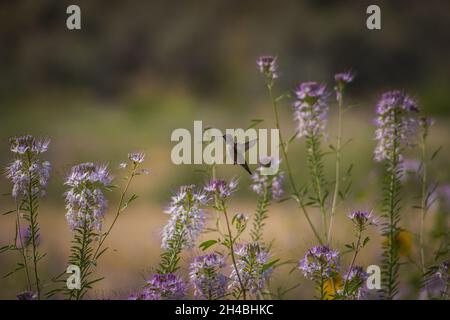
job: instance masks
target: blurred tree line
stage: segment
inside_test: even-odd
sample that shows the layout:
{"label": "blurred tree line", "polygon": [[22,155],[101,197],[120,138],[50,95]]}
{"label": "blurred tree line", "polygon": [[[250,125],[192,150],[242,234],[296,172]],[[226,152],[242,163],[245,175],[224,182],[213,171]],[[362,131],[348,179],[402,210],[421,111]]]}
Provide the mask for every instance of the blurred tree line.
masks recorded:
{"label": "blurred tree line", "polygon": [[[427,109],[436,113],[448,113],[450,98],[450,0],[426,1],[417,0],[377,1],[332,1],[328,0],[288,1],[232,1],[228,0],[192,1],[159,1],[25,0],[9,1],[1,0],[0,5],[0,95],[9,99],[46,90],[87,90],[100,97],[113,98],[128,93],[142,82],[154,84],[161,87],[182,86],[195,95],[218,97],[252,93],[260,83],[254,83],[254,59],[262,53],[277,54],[279,58],[284,81],[290,88],[298,81],[311,79],[330,82],[334,72],[347,68],[353,68],[357,73],[356,92],[377,95],[384,89],[399,87],[417,94],[427,105]],[[365,28],[366,9],[369,4],[379,4],[382,11],[382,31],[370,31]],[[66,7],[71,4],[79,4],[82,14],[82,31],[70,31],[66,29]]]}

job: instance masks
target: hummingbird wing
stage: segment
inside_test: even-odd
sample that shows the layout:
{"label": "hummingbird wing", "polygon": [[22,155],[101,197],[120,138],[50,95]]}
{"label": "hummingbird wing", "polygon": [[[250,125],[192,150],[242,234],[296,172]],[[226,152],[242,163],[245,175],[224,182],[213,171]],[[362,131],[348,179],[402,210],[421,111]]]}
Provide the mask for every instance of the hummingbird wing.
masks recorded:
{"label": "hummingbird wing", "polygon": [[223,135],[223,139],[225,140],[226,145],[226,149],[228,154],[233,160],[236,165],[237,154],[236,151],[236,146],[233,142],[233,138],[231,136],[227,135]]}
{"label": "hummingbird wing", "polygon": [[235,143],[234,146],[234,158],[236,162],[238,158],[239,156],[239,159],[244,159],[245,157],[245,152],[247,151],[255,145],[256,145],[257,141],[256,139],[254,140],[245,142],[244,144],[239,144]]}
{"label": "hummingbird wing", "polygon": [[251,148],[256,145],[257,141],[257,139],[254,140],[245,142],[245,151],[247,151]]}
{"label": "hummingbird wing", "polygon": [[242,163],[241,165],[250,175],[252,175],[252,173],[246,161],[243,165]]}

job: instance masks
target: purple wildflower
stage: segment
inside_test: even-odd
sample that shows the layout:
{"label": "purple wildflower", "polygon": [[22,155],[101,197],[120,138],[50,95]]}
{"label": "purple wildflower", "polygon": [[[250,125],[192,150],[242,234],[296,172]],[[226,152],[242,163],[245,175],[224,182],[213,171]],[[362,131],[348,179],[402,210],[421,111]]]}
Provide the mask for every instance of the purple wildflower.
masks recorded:
{"label": "purple wildflower", "polygon": [[145,158],[145,153],[139,152],[130,152],[132,153],[128,153],[128,158],[129,162],[122,161],[119,165],[119,169],[125,169],[129,167],[130,164],[130,172],[133,176],[138,175],[148,175],[150,171],[148,171],[150,170],[145,168],[137,170],[140,165],[144,162]]}
{"label": "purple wildflower", "polygon": [[436,192],[438,197],[440,206],[442,207],[442,209],[450,210],[450,184],[446,184],[439,187]]}
{"label": "purple wildflower", "polygon": [[350,71],[345,71],[347,72],[343,72],[335,74],[334,78],[336,83],[335,89],[336,95],[336,99],[339,101],[341,98],[342,93],[344,89],[345,85],[350,83],[354,80],[355,74]]}
{"label": "purple wildflower", "polygon": [[225,266],[225,260],[223,256],[214,253],[202,256],[197,256],[191,264],[190,267],[190,279],[194,289],[194,293],[197,298],[207,299],[209,300],[223,298],[226,294],[226,289],[228,278],[223,274],[221,272]]}
{"label": "purple wildflower", "polygon": [[47,151],[49,146],[50,140],[46,139],[37,139],[30,135],[25,136],[10,138],[11,150],[15,155],[15,160],[6,167],[6,177],[10,180],[13,185],[12,192],[12,196],[16,198],[20,196],[27,197],[31,191],[32,196],[44,196],[46,187],[50,176],[51,166],[49,162],[40,159],[39,155]]}
{"label": "purple wildflower", "polygon": [[141,294],[139,293],[132,293],[128,296],[127,300],[140,300],[141,296]]}
{"label": "purple wildflower", "polygon": [[136,297],[135,300],[180,300],[185,298],[186,294],[186,286],[185,282],[174,274],[170,273],[171,274],[154,274],[151,279],[147,281],[146,285],[141,294]]}
{"label": "purple wildflower", "polygon": [[415,159],[404,159],[403,164],[403,166],[404,170],[412,173],[416,173],[420,171],[421,165],[420,161]]}
{"label": "purple wildflower", "polygon": [[346,71],[346,72],[337,73],[334,77],[336,82],[338,85],[342,85],[350,83],[354,80],[355,74],[350,71]]}
{"label": "purple wildflower", "polygon": [[421,293],[423,298],[437,298],[441,297],[446,294],[446,291],[450,285],[450,261],[445,260],[438,266],[433,268],[434,273],[431,273],[429,277],[426,280],[424,289]]}
{"label": "purple wildflower", "polygon": [[220,198],[224,200],[236,191],[238,184],[238,180],[234,178],[228,183],[224,180],[212,180],[208,183],[205,185],[204,189],[208,194],[212,195],[216,195]]}
{"label": "purple wildflower", "polygon": [[351,212],[348,216],[356,226],[360,229],[364,229],[367,225],[374,224],[372,217],[372,213],[371,212],[356,210]]}
{"label": "purple wildflower", "polygon": [[126,164],[128,163],[122,162],[119,164],[119,169],[123,169],[127,168],[128,165]]}
{"label": "purple wildflower", "polygon": [[50,139],[37,139],[30,135],[24,135],[26,136],[15,137],[10,139],[10,145],[11,143],[10,149],[13,153],[20,154],[24,154],[28,152],[34,155],[40,154],[46,152],[50,143]]}
{"label": "purple wildflower", "polygon": [[139,164],[144,162],[145,158],[145,154],[144,153],[134,152],[133,153],[129,153],[128,156],[129,160],[135,163],[139,163]]}
{"label": "purple wildflower", "polygon": [[346,279],[350,282],[355,281],[359,283],[367,280],[368,276],[367,272],[360,266],[353,266],[353,268],[345,275],[344,279]]}
{"label": "purple wildflower", "polygon": [[103,217],[107,207],[107,202],[103,190],[108,188],[112,181],[112,177],[109,173],[108,169],[106,165],[96,165],[92,163],[84,163],[73,167],[65,182],[69,189],[65,194],[67,211],[66,216],[69,225],[72,230],[80,227],[86,222],[89,228],[93,228],[98,231],[101,229]]}
{"label": "purple wildflower", "polygon": [[279,76],[278,72],[277,59],[276,57],[270,56],[266,55],[268,56],[261,56],[257,59],[256,63],[259,69],[259,71],[271,81],[278,78]]}
{"label": "purple wildflower", "polygon": [[16,296],[18,300],[35,300],[37,298],[37,294],[35,292],[29,291],[25,291],[20,293]]}
{"label": "purple wildflower", "polygon": [[233,222],[238,232],[241,232],[245,230],[247,224],[248,218],[244,213],[238,213],[234,216],[233,221]]}
{"label": "purple wildflower", "polygon": [[162,247],[167,250],[171,241],[180,237],[184,248],[192,248],[195,244],[195,242],[202,231],[205,223],[205,215],[202,206],[206,204],[207,200],[207,197],[204,192],[198,191],[194,185],[189,186],[182,186],[176,194],[172,198],[170,205],[165,211],[170,217],[168,222],[163,231],[162,242]]}
{"label": "purple wildflower", "polygon": [[328,106],[326,101],[327,95],[325,86],[314,82],[306,82],[300,84],[297,88],[296,92],[297,100],[294,104],[294,117],[297,122],[297,131],[298,137],[318,135],[325,127],[327,118]]}
{"label": "purple wildflower", "polygon": [[345,294],[347,298],[354,299],[361,299],[364,295],[364,291],[368,289],[365,283],[368,278],[368,273],[360,266],[353,266],[353,268],[346,273],[344,277],[346,284],[346,290]]}
{"label": "purple wildflower", "polygon": [[448,260],[444,261],[443,261],[439,267],[436,273],[436,276],[441,279],[444,283],[448,283],[450,279],[450,261]]}
{"label": "purple wildflower", "polygon": [[[269,252],[256,243],[252,243],[250,244],[242,245],[235,249],[236,263],[237,268],[244,287],[248,291],[253,294],[257,294],[263,289],[273,270],[273,267],[266,268],[266,266],[269,261]],[[231,289],[240,289],[239,279],[236,272],[236,269],[233,268],[230,276],[231,280],[229,287]]]}
{"label": "purple wildflower", "polygon": [[[25,248],[32,244],[32,239],[31,230],[30,226],[26,227],[23,227],[19,230],[18,230],[16,242],[16,247],[18,248],[22,248],[22,246]],[[35,237],[35,245],[39,245],[40,243],[40,233],[37,233]]]}
{"label": "purple wildflower", "polygon": [[[276,200],[280,200],[284,192],[282,184],[285,176],[284,172],[278,170],[277,174],[271,175],[263,175],[262,172],[264,165],[262,165],[256,169],[251,178],[253,182],[250,187],[252,191],[254,191],[257,195],[262,196],[267,192],[268,192],[270,198]],[[262,163],[267,163],[267,161],[265,162]]]}
{"label": "purple wildflower", "polygon": [[421,117],[419,120],[419,125],[426,130],[427,130],[432,126],[433,126],[435,122],[434,121],[433,119],[426,117]]}
{"label": "purple wildflower", "polygon": [[334,277],[338,272],[340,267],[339,262],[340,255],[338,251],[332,250],[326,246],[315,246],[308,250],[303,259],[299,263],[299,268],[303,273],[305,277],[309,279],[314,280],[318,278],[322,278],[329,279]]}
{"label": "purple wildflower", "polygon": [[383,94],[376,107],[377,116],[376,121],[377,128],[375,134],[375,139],[378,141],[375,149],[375,160],[379,162],[386,160],[393,160],[394,154],[401,160],[401,153],[403,148],[412,144],[417,131],[418,123],[417,119],[411,115],[419,112],[419,108],[414,100],[405,94],[399,91],[391,91]]}

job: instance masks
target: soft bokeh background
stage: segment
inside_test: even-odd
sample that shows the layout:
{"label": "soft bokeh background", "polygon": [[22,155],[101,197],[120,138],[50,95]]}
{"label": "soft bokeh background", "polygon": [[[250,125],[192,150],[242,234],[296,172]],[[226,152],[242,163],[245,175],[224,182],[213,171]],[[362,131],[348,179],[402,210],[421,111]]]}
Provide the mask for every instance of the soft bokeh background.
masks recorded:
{"label": "soft bokeh background", "polygon": [[[123,298],[141,285],[144,277],[157,265],[160,251],[160,232],[168,217],[162,211],[177,185],[204,182],[204,177],[198,171],[203,166],[174,166],[170,160],[170,133],[176,128],[192,128],[193,120],[203,120],[204,124],[223,129],[247,127],[252,119],[265,119],[262,127],[273,127],[271,108],[254,60],[261,54],[278,55],[282,75],[277,86],[279,93],[292,90],[299,81],[314,80],[328,83],[331,90],[334,73],[350,68],[358,74],[348,93],[348,103],[355,107],[345,115],[345,139],[353,138],[344,155],[344,167],[354,162],[352,196],[339,207],[334,246],[341,249],[351,240],[351,223],[344,217],[353,208],[379,210],[379,167],[372,161],[374,105],[378,96],[386,89],[401,88],[417,97],[425,113],[437,120],[430,139],[431,149],[443,145],[443,151],[433,164],[431,178],[444,183],[449,180],[450,86],[450,1],[345,1],[248,1],[93,1],[36,0],[32,1],[0,1],[0,166],[5,167],[11,158],[7,144],[10,136],[28,133],[52,138],[51,148],[46,155],[53,165],[52,179],[40,209],[42,236],[41,250],[48,253],[40,265],[43,277],[51,288],[50,278],[64,270],[71,236],[64,217],[63,180],[72,165],[86,161],[108,162],[114,171],[130,150],[144,150],[147,154],[146,166],[151,169],[151,175],[139,178],[132,188],[140,197],[120,220],[108,241],[110,249],[101,262],[97,272],[107,277],[90,294],[91,298]],[[267,240],[275,239],[274,254],[287,260],[298,260],[314,242],[303,216],[291,202],[272,205],[266,235]],[[311,284],[302,277],[299,271],[289,272],[296,265],[290,264],[277,271],[271,286],[287,288],[299,282],[299,287],[287,294],[285,298],[307,298],[313,295]],[[240,190],[231,204],[232,210],[253,214],[256,197],[248,191],[250,179],[240,168],[221,166],[218,173],[226,177],[240,175]],[[417,202],[418,184],[411,179],[406,186],[402,225],[413,233],[417,233],[419,212],[411,207]],[[302,142],[298,141],[290,147],[290,156],[299,184],[308,180]],[[16,293],[24,289],[22,276],[18,274],[6,279],[0,279],[0,298],[14,298]],[[365,26],[367,4],[378,3],[382,8],[382,31],[368,31]],[[66,6],[77,3],[82,12],[82,31],[70,31],[65,28]],[[358,262],[363,265],[379,263],[380,238],[373,229],[372,240]],[[414,297],[415,267],[411,263],[400,269],[406,284],[402,286],[403,298]],[[7,244],[13,236],[14,221],[12,216],[1,216],[0,221],[0,245]],[[281,108],[284,135],[290,136],[293,132],[291,101],[284,101]],[[17,258],[14,254],[2,254],[0,258],[0,271],[2,275],[12,269]],[[332,104],[329,131],[330,144],[335,140],[335,104]],[[11,198],[5,196],[0,199],[0,210],[7,211],[15,206]],[[186,265],[198,251],[183,254],[181,274],[187,275]],[[109,194],[111,209],[117,205],[118,191]],[[11,188],[3,177],[0,183],[0,192],[7,193]],[[333,160],[331,156],[327,160],[327,170],[331,181]],[[427,227],[431,228],[436,209],[432,209]],[[112,209],[105,222],[111,222]],[[410,255],[416,260],[415,248]],[[430,253],[434,243],[429,241]]]}

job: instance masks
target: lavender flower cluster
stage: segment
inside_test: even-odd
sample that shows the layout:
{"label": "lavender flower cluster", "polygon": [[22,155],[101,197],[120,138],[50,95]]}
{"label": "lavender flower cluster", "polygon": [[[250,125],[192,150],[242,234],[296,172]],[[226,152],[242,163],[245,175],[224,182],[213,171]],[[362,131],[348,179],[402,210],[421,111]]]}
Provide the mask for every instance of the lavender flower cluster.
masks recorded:
{"label": "lavender flower cluster", "polygon": [[348,215],[349,218],[354,224],[356,226],[361,230],[365,228],[367,226],[372,224],[373,225],[377,225],[376,221],[372,218],[372,214],[373,213],[365,211],[355,210]]}
{"label": "lavender flower cluster", "polygon": [[336,84],[335,88],[336,98],[339,101],[342,97],[342,92],[347,84],[351,83],[354,79],[355,78],[355,74],[354,73],[350,71],[346,71],[346,72],[337,73],[334,77]]}
{"label": "lavender flower cluster", "polygon": [[269,55],[265,55],[267,56],[262,56],[258,58],[256,63],[260,72],[270,81],[274,81],[273,80],[278,78],[279,76],[278,71],[277,58]]}
{"label": "lavender flower cluster", "polygon": [[182,247],[185,248],[192,248],[203,229],[205,222],[205,214],[202,207],[207,203],[208,198],[203,190],[199,190],[193,185],[188,186],[182,186],[176,194],[172,198],[170,206],[164,211],[171,216],[170,217],[168,222],[164,228],[162,238],[162,247],[167,250],[170,246],[170,242],[176,240],[177,237],[181,237]]}
{"label": "lavender flower cluster", "polygon": [[235,250],[237,271],[233,267],[230,277],[231,281],[229,287],[231,289],[240,289],[240,284],[238,272],[246,290],[253,294],[260,294],[264,287],[273,270],[272,266],[268,268],[265,267],[269,260],[270,256],[268,250],[263,248],[258,243],[248,243],[250,244],[241,245]]}
{"label": "lavender flower cluster", "polygon": [[142,292],[138,294],[134,294],[129,297],[129,300],[181,300],[185,298],[187,289],[186,283],[180,278],[174,274],[154,274],[151,279],[146,282],[146,285]]}
{"label": "lavender flower cluster", "polygon": [[[262,197],[267,190],[270,198],[276,200],[280,200],[284,193],[283,187],[283,183],[285,176],[284,172],[279,170],[276,174],[272,175],[266,175],[262,174],[262,170],[266,166],[262,165],[256,169],[252,176],[252,183],[250,187],[253,192]],[[269,163],[266,158],[265,161],[261,161],[264,163]]]}
{"label": "lavender flower cluster", "polygon": [[344,276],[344,278],[347,283],[347,288],[350,288],[345,294],[347,298],[355,300],[364,300],[367,298],[368,290],[365,284],[368,278],[367,272],[360,266],[353,266]]}
{"label": "lavender flower cluster", "polygon": [[328,107],[327,100],[328,94],[325,86],[316,82],[304,82],[299,85],[296,90],[296,97],[297,99],[294,104],[294,117],[297,122],[297,133],[298,137],[313,136],[323,133],[327,121]]}
{"label": "lavender flower cluster", "polygon": [[232,178],[228,184],[225,180],[219,179],[209,181],[204,187],[204,191],[210,195],[212,197],[216,195],[221,199],[224,200],[230,196],[236,191],[238,185],[238,181],[236,178]]}
{"label": "lavender flower cluster", "polygon": [[194,289],[194,294],[197,298],[210,300],[223,298],[227,292],[228,277],[223,274],[222,272],[226,265],[224,257],[215,253],[205,255],[196,257],[190,266],[190,279]]}
{"label": "lavender flower cluster", "polygon": [[107,207],[107,201],[103,191],[109,187],[113,179],[108,170],[107,165],[97,165],[93,163],[83,163],[73,167],[65,182],[69,188],[65,194],[67,212],[66,217],[69,225],[72,230],[79,228],[85,225],[89,228],[97,231],[101,230],[103,218]]}
{"label": "lavender flower cluster", "polygon": [[45,190],[50,176],[51,166],[50,162],[40,159],[39,155],[46,152],[50,143],[50,139],[37,139],[30,135],[11,138],[10,141],[10,149],[15,155],[15,159],[6,169],[6,176],[11,182],[13,186],[12,191],[12,196],[16,198],[21,196],[26,197],[30,195],[35,196],[41,196],[45,195]]}
{"label": "lavender flower cluster", "polygon": [[[32,234],[30,226],[26,226],[28,227],[23,227],[18,230],[17,231],[16,247],[19,248],[26,248],[32,244]],[[40,243],[40,233],[35,234],[35,245],[39,245]]]}
{"label": "lavender flower cluster", "polygon": [[383,94],[376,107],[377,116],[376,121],[377,128],[375,134],[375,138],[377,142],[375,150],[375,160],[379,162],[386,160],[393,160],[394,156],[401,158],[403,148],[414,143],[419,121],[415,115],[420,111],[417,102],[407,95],[400,91],[390,91]]}
{"label": "lavender flower cluster", "polygon": [[319,278],[329,279],[334,277],[339,271],[340,265],[339,261],[340,255],[337,250],[333,250],[326,246],[316,246],[309,249],[302,260],[299,262],[299,267],[305,277],[312,280]]}

